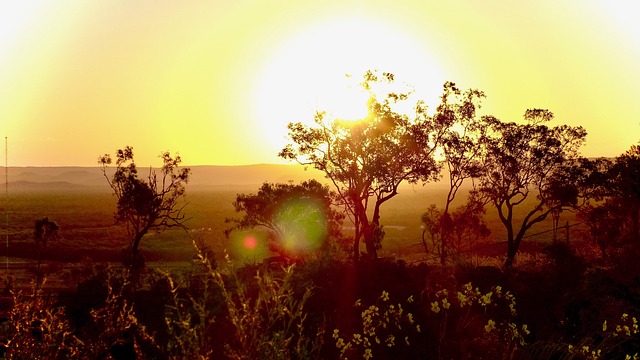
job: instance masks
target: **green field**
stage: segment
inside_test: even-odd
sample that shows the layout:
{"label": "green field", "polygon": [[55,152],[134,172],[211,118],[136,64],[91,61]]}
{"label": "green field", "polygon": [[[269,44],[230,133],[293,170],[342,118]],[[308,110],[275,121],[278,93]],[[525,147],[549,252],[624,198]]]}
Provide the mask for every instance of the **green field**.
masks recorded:
{"label": "green field", "polygon": [[[11,193],[7,201],[3,201],[0,213],[4,214],[8,206],[8,230],[3,221],[2,234],[9,239],[8,255],[12,258],[37,258],[33,234],[34,220],[46,217],[59,223],[61,239],[47,249],[42,259],[75,263],[86,257],[98,261],[117,261],[121,250],[127,245],[126,233],[123,228],[115,225],[113,219],[116,203],[108,188],[87,187],[62,190],[43,189]],[[173,230],[162,233],[149,233],[141,242],[141,250],[147,261],[183,261],[191,259],[194,253],[192,243],[193,239],[200,239],[213,248],[217,256],[221,256],[227,250],[232,252],[234,246],[224,237],[225,219],[236,216],[232,204],[237,193],[257,192],[258,185],[239,185],[235,186],[197,186],[187,191],[185,214],[189,231]],[[397,196],[383,205],[381,222],[385,227],[386,234],[381,255],[409,259],[419,259],[427,256],[420,244],[421,232],[420,214],[432,203],[442,205],[446,193],[441,183],[403,187]],[[490,242],[503,242],[505,232],[497,217],[495,209],[487,207],[486,222],[491,231]],[[528,240],[530,244],[538,242],[547,243],[551,238],[551,233],[546,233]],[[530,234],[550,229],[550,220],[533,227]],[[483,251],[498,255],[505,251],[501,246]],[[562,221],[575,222],[571,214],[567,214]],[[577,230],[572,229],[572,237],[579,235]],[[349,224],[345,222],[345,233],[349,231]],[[5,249],[1,255],[7,254]]]}

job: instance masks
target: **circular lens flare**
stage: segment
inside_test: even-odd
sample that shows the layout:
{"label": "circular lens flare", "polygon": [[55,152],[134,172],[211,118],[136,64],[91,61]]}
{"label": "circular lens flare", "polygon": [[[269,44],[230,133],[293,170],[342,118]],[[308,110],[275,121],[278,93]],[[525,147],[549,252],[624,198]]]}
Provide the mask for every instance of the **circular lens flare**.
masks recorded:
{"label": "circular lens flare", "polygon": [[274,217],[274,221],[281,230],[280,245],[289,252],[300,252],[317,250],[321,247],[328,235],[326,215],[319,203],[315,199],[305,198],[295,198],[284,202]]}
{"label": "circular lens flare", "polygon": [[256,248],[257,244],[257,240],[254,236],[248,235],[250,236],[246,236],[243,240],[243,245],[246,250],[252,250]]}

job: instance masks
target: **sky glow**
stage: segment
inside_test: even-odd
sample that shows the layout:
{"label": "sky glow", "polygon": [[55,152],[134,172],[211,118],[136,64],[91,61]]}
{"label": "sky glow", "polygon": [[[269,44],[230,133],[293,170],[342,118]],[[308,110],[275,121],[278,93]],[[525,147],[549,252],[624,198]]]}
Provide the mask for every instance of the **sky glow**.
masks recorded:
{"label": "sky glow", "polygon": [[178,152],[186,164],[234,165],[285,162],[276,156],[286,141],[286,123],[294,121],[310,122],[316,109],[327,110],[342,118],[356,117],[363,112],[362,96],[355,85],[367,68],[396,73],[396,80],[411,84],[433,110],[444,81],[453,81],[462,88],[478,88],[487,94],[481,112],[508,121],[519,121],[527,108],[547,108],[556,114],[555,124],[583,125],[589,133],[583,153],[588,156],[616,156],[640,140],[640,108],[636,105],[640,87],[640,25],[634,18],[634,2],[597,0],[552,2],[476,1],[273,1],[207,2],[191,0],[178,2],[137,1],[89,2],[29,0],[0,3],[0,135],[9,137],[10,166],[94,166],[99,155],[131,144],[140,164],[158,165],[160,151]]}

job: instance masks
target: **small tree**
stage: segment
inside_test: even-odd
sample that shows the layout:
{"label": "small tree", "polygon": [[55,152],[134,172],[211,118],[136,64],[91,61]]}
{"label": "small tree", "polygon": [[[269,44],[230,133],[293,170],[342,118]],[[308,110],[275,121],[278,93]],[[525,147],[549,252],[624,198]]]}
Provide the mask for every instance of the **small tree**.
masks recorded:
{"label": "small tree", "polygon": [[54,221],[50,221],[48,217],[43,218],[35,221],[34,232],[34,239],[38,248],[46,248],[49,242],[59,239],[59,228],[58,224]]}
{"label": "small tree", "polygon": [[[581,127],[574,127],[563,125],[550,128],[544,124],[553,118],[553,114],[548,110],[534,109],[525,112],[525,124],[505,123],[491,117],[484,117],[487,124],[487,133],[482,141],[485,148],[479,191],[496,207],[500,220],[507,230],[507,256],[505,262],[507,268],[511,267],[526,232],[534,225],[544,220],[553,211],[561,207],[575,204],[574,199],[559,199],[554,196],[554,175],[563,170],[563,167],[579,159],[579,148],[583,143],[587,132]],[[516,208],[522,217],[516,220]]]}
{"label": "small tree", "polygon": [[174,227],[186,230],[185,221],[183,210],[187,203],[180,205],[180,201],[185,193],[185,184],[189,181],[190,168],[178,168],[181,161],[180,156],[172,157],[169,152],[163,152],[160,156],[163,161],[159,177],[156,171],[150,168],[146,179],[139,179],[132,148],[128,146],[123,149],[117,150],[115,160],[115,172],[110,176],[107,171],[108,165],[112,164],[112,158],[109,154],[99,157],[102,172],[117,199],[117,209],[115,213],[115,221],[120,224],[124,223],[130,240],[131,265],[140,264],[142,260],[138,251],[139,244],[144,235],[153,230],[160,231]]}
{"label": "small tree", "polygon": [[614,201],[618,203],[621,208],[625,209],[624,213],[625,217],[623,232],[624,237],[628,240],[638,243],[640,240],[640,145],[633,145],[630,149],[616,158],[607,176],[610,180],[609,187],[609,201]]}
{"label": "small tree", "polygon": [[453,229],[450,225],[452,216],[450,207],[460,189],[466,180],[478,176],[480,172],[480,154],[482,149],[480,140],[484,133],[486,125],[476,115],[477,110],[480,106],[480,101],[485,95],[482,91],[470,89],[463,93],[451,82],[446,82],[443,87],[443,93],[434,118],[441,123],[449,124],[442,141],[442,152],[444,165],[448,171],[449,188],[442,216],[440,233],[441,245],[441,262],[444,266],[447,251],[454,248],[449,242],[457,241],[451,237],[455,235],[449,231]]}
{"label": "small tree", "polygon": [[344,217],[343,213],[336,211],[333,205],[338,201],[338,196],[327,187],[315,180],[309,180],[297,185],[290,183],[280,183],[276,184],[264,183],[256,194],[238,194],[234,203],[235,211],[244,215],[239,219],[227,219],[226,222],[233,225],[225,231],[227,237],[234,229],[242,229],[259,228],[267,232],[268,246],[270,250],[288,258],[299,258],[303,253],[315,250],[328,249],[331,241],[340,243],[342,239],[341,228]]}
{"label": "small tree", "polygon": [[[469,198],[467,203],[454,209],[453,211],[447,212],[439,209],[433,203],[421,217],[422,225],[423,223],[422,242],[426,252],[429,252],[427,237],[431,240],[433,252],[441,255],[441,262],[446,248],[456,252],[459,252],[471,249],[477,242],[488,237],[491,233],[483,219],[485,211],[484,204],[477,197],[472,194]],[[443,242],[445,232],[447,235],[447,244]]]}

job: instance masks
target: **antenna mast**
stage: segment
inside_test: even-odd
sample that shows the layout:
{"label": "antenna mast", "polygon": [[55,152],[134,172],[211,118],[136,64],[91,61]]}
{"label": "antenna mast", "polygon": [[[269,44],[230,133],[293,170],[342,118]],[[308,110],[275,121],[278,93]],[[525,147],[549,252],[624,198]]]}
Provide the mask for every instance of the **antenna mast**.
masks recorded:
{"label": "antenna mast", "polygon": [[5,135],[5,223],[6,227],[5,228],[6,250],[6,266],[7,274],[8,276],[9,264],[9,208],[8,185],[8,139]]}

